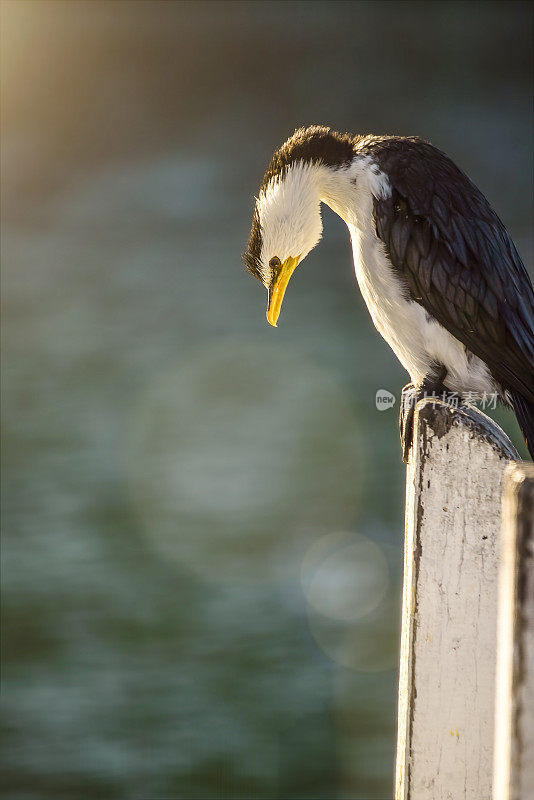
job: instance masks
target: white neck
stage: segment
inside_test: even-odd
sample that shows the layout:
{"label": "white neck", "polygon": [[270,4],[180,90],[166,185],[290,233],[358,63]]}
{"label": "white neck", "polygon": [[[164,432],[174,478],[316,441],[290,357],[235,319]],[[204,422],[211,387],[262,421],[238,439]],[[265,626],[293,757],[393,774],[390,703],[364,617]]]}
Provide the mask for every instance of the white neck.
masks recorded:
{"label": "white neck", "polygon": [[349,227],[358,226],[362,213],[368,214],[368,200],[373,196],[378,198],[387,196],[390,192],[389,182],[386,176],[378,170],[371,158],[367,156],[356,156],[353,162],[347,167],[337,169],[323,166],[317,166],[317,182],[320,200],[327,205],[344,220]]}
{"label": "white neck", "polygon": [[288,257],[300,253],[302,261],[321,238],[322,230],[320,203],[324,202],[346,222],[352,235],[354,229],[363,227],[371,222],[373,197],[384,197],[391,191],[386,176],[379,171],[370,157],[357,155],[347,167],[335,168],[311,162],[298,162],[290,168],[281,180],[273,179],[261,193],[257,202],[259,221],[263,231],[261,259],[265,281],[269,281],[270,275],[267,264],[274,255],[283,261]]}

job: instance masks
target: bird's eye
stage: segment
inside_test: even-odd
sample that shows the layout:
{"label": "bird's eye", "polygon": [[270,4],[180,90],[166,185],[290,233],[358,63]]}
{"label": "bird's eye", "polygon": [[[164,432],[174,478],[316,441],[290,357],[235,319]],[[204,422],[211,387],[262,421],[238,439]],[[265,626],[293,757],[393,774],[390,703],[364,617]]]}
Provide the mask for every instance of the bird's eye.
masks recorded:
{"label": "bird's eye", "polygon": [[273,257],[269,262],[269,266],[273,269],[277,269],[281,266],[281,262],[279,258],[277,257]]}

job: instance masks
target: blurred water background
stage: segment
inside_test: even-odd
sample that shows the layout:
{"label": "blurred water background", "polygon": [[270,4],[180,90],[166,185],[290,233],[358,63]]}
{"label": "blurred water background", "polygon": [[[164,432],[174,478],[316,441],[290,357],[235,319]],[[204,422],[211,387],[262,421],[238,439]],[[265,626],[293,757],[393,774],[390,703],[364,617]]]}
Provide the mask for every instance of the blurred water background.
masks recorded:
{"label": "blurred water background", "polygon": [[[271,152],[300,124],[322,123],[353,132],[421,134],[448,152],[486,193],[511,231],[529,270],[532,264],[532,7],[529,3],[251,2],[7,2],[2,5],[3,516],[3,793],[10,798],[357,799],[388,798],[392,792],[402,556],[404,471],[397,436],[397,410],[377,412],[374,393],[381,388],[397,393],[408,377],[373,328],[355,283],[347,232],[341,221],[325,209],[325,237],[290,284],[278,330],[266,326],[264,291],[239,262],[249,231],[254,195]],[[518,443],[514,418],[501,413],[499,418]]]}

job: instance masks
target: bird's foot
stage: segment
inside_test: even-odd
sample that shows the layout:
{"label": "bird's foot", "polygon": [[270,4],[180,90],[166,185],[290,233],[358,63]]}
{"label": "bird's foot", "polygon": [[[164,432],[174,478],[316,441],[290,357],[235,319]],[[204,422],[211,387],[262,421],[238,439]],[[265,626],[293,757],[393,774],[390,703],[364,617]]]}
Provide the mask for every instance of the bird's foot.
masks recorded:
{"label": "bird's foot", "polygon": [[399,417],[399,424],[403,461],[408,464],[410,451],[413,441],[413,432],[414,412],[418,401],[428,396],[437,397],[446,392],[444,381],[448,372],[445,367],[441,367],[437,373],[428,375],[420,386],[416,386],[410,383],[403,387],[401,398],[401,403]]}
{"label": "bird's foot", "polygon": [[402,388],[399,416],[399,429],[401,444],[403,461],[408,464],[409,455],[413,439],[413,429],[414,411],[417,401],[422,396],[421,389],[418,390],[411,382]]}

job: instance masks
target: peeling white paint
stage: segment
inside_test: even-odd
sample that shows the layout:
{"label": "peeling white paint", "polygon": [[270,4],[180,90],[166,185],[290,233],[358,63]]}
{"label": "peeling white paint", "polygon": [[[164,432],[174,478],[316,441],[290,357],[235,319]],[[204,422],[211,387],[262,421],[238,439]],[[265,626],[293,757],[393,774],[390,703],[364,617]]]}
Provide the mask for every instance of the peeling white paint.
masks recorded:
{"label": "peeling white paint", "polygon": [[400,671],[396,790],[397,800],[490,800],[492,780],[496,635],[498,538],[500,523],[503,476],[508,461],[518,456],[502,431],[487,416],[470,407],[455,408],[430,398],[417,404],[414,423],[414,441],[407,473],[404,589]]}

